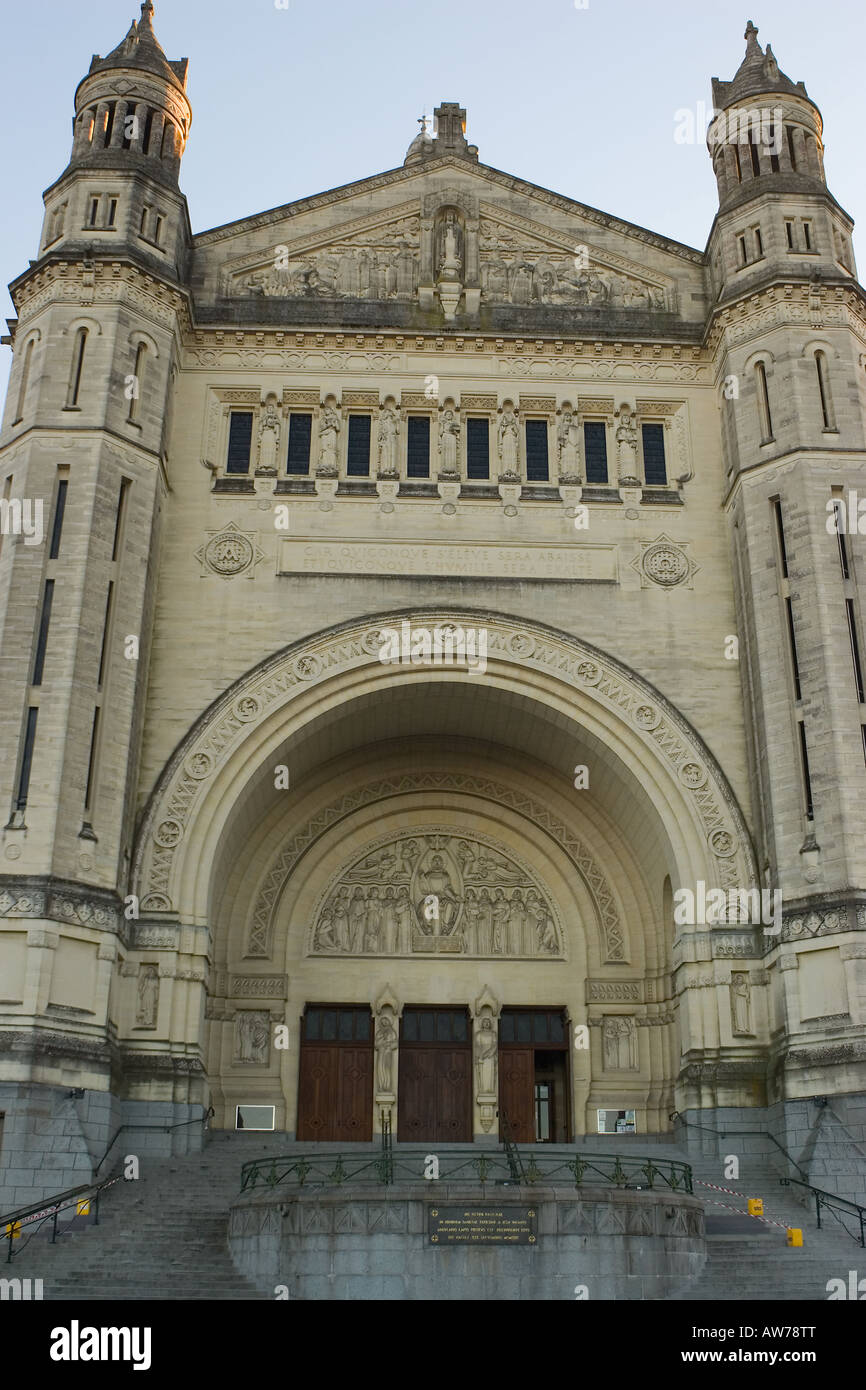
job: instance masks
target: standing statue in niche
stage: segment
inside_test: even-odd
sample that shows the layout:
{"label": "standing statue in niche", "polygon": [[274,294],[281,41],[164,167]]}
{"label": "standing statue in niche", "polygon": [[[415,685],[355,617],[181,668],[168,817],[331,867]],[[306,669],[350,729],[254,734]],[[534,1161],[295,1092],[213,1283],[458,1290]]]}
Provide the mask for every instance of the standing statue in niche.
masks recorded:
{"label": "standing statue in niche", "polygon": [[274,396],[268,396],[259,427],[259,448],[258,473],[276,474],[276,466],[281,430],[281,425]]}
{"label": "standing statue in niche", "polygon": [[623,404],[620,409],[618,423],[615,436],[618,452],[618,470],[620,479],[632,479],[636,477],[637,461],[638,433],[634,415],[629,409],[627,405]]}
{"label": "standing statue in niche", "polygon": [[559,464],[559,474],[560,480],[579,477],[579,428],[577,419],[571,409],[563,409],[558,434]]}
{"label": "standing statue in niche", "polygon": [[444,476],[458,476],[458,449],[460,430],[460,425],[454,411],[450,409],[445,409],[442,414],[439,431],[440,473]]}
{"label": "standing statue in niche", "polygon": [[462,261],[459,253],[457,230],[453,214],[449,214],[446,223],[442,243],[439,267],[439,279],[456,280],[462,265]]}
{"label": "standing statue in niche", "polygon": [[378,437],[379,455],[379,467],[378,471],[380,477],[398,477],[398,444],[399,420],[396,410],[387,403],[381,414]]}
{"label": "standing statue in niche", "polygon": [[379,1093],[390,1094],[394,1093],[393,1076],[394,1057],[398,1044],[397,1033],[390,1009],[384,1009],[377,1018],[375,1039],[376,1055],[377,1089]]}
{"label": "standing statue in niche", "polygon": [[751,991],[748,973],[743,972],[732,972],[730,988],[733,1032],[736,1035],[748,1035],[752,1032],[750,1014],[750,999]]}
{"label": "standing statue in niche", "polygon": [[481,1019],[475,1038],[476,1092],[478,1096],[495,1096],[497,1092],[498,1041],[492,1018],[487,1015]]}
{"label": "standing statue in niche", "polygon": [[518,476],[518,460],[519,440],[517,419],[510,402],[506,402],[498,425],[498,441],[499,457],[503,474],[509,476]]}
{"label": "standing statue in niche", "polygon": [[318,472],[324,476],[336,476],[338,467],[337,461],[338,436],[341,426],[339,414],[332,404],[325,403],[319,425],[319,453]]}
{"label": "standing statue in niche", "polygon": [[159,983],[158,968],[157,964],[144,964],[140,966],[137,990],[136,1025],[140,1027],[155,1027],[157,1020],[159,993],[160,987]]}

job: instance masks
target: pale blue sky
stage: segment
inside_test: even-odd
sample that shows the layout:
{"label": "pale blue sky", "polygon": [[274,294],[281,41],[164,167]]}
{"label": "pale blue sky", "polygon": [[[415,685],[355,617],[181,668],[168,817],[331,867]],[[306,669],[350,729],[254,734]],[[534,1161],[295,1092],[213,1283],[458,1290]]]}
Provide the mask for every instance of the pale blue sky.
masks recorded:
{"label": "pale blue sky", "polygon": [[[400,165],[421,113],[444,100],[457,100],[467,109],[467,138],[478,146],[481,161],[703,249],[716,207],[716,187],[703,140],[690,145],[674,141],[677,110],[711,106],[710,77],[731,79],[745,52],[743,30],[751,17],[787,75],[804,83],[824,115],[827,177],[834,196],[860,224],[865,218],[862,100],[866,13],[860,0],[764,0],[750,13],[743,6],[753,1],[590,0],[584,10],[568,0],[426,0],[419,4],[385,0],[290,0],[283,10],[271,0],[156,0],[155,31],[169,58],[188,57],[193,124],[181,178],[195,232]],[[0,0],[0,50],[5,56],[0,151],[4,212],[0,234],[0,277],[6,286],[37,251],[44,190],[68,162],[74,91],[95,52],[104,55],[119,43],[140,6],[133,0],[44,0],[36,6]],[[0,393],[4,393],[11,351],[0,349]],[[2,319],[14,313],[4,287]]]}

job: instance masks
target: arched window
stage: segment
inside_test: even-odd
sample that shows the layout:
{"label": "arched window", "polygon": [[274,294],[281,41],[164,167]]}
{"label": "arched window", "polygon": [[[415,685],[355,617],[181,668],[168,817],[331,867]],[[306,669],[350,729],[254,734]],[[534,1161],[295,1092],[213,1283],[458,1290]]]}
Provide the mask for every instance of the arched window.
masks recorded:
{"label": "arched window", "polygon": [[138,419],[140,397],[142,388],[143,373],[147,349],[146,343],[140,342],[137,347],[133,377],[130,386],[130,400],[127,421],[133,423]]}
{"label": "arched window", "polygon": [[81,327],[77,332],[75,340],[66,406],[68,408],[77,407],[79,398],[88,332],[87,328]]}
{"label": "arched window", "polygon": [[772,422],[765,365],[760,360],[754,367],[761,434],[761,443],[767,443],[773,439]]}
{"label": "arched window", "polygon": [[16,425],[21,422],[23,418],[25,401],[28,386],[35,340],[32,336],[25,348],[15,414],[12,424]]}
{"label": "arched window", "polygon": [[828,430],[835,430],[835,419],[832,401],[828,366],[826,356],[823,351],[819,350],[814,353],[823,421],[823,429]]}

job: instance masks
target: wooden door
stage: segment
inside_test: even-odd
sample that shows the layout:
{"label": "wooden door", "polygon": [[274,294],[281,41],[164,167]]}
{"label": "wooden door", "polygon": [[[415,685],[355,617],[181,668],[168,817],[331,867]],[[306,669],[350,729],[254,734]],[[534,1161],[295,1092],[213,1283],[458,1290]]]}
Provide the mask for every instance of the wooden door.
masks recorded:
{"label": "wooden door", "polygon": [[297,1139],[306,1142],[324,1141],[351,1142],[372,1140],[373,1110],[373,1061],[372,1030],[369,1010],[318,1006],[308,1009],[303,1019],[300,1058]]}
{"label": "wooden door", "polygon": [[534,1143],[536,1139],[535,1126],[535,1079],[534,1048],[501,1047],[499,1054],[500,1090],[499,1096],[500,1118],[500,1138],[507,1137],[503,1114],[507,1117],[508,1127],[507,1136],[516,1143]]}
{"label": "wooden door", "polygon": [[442,1009],[405,1009],[402,1021],[399,1058],[398,1139],[405,1142],[472,1142],[472,1046],[466,1011]]}

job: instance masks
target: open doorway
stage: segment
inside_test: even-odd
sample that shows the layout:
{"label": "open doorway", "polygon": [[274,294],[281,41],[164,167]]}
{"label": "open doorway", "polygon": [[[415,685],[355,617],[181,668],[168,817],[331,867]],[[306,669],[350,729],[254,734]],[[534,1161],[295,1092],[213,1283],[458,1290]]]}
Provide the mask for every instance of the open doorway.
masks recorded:
{"label": "open doorway", "polygon": [[564,1010],[542,1010],[527,1008],[503,1009],[500,1019],[499,1043],[500,1105],[500,1138],[507,1137],[519,1143],[567,1143],[571,1136],[569,1096],[570,1089],[567,1021]]}

